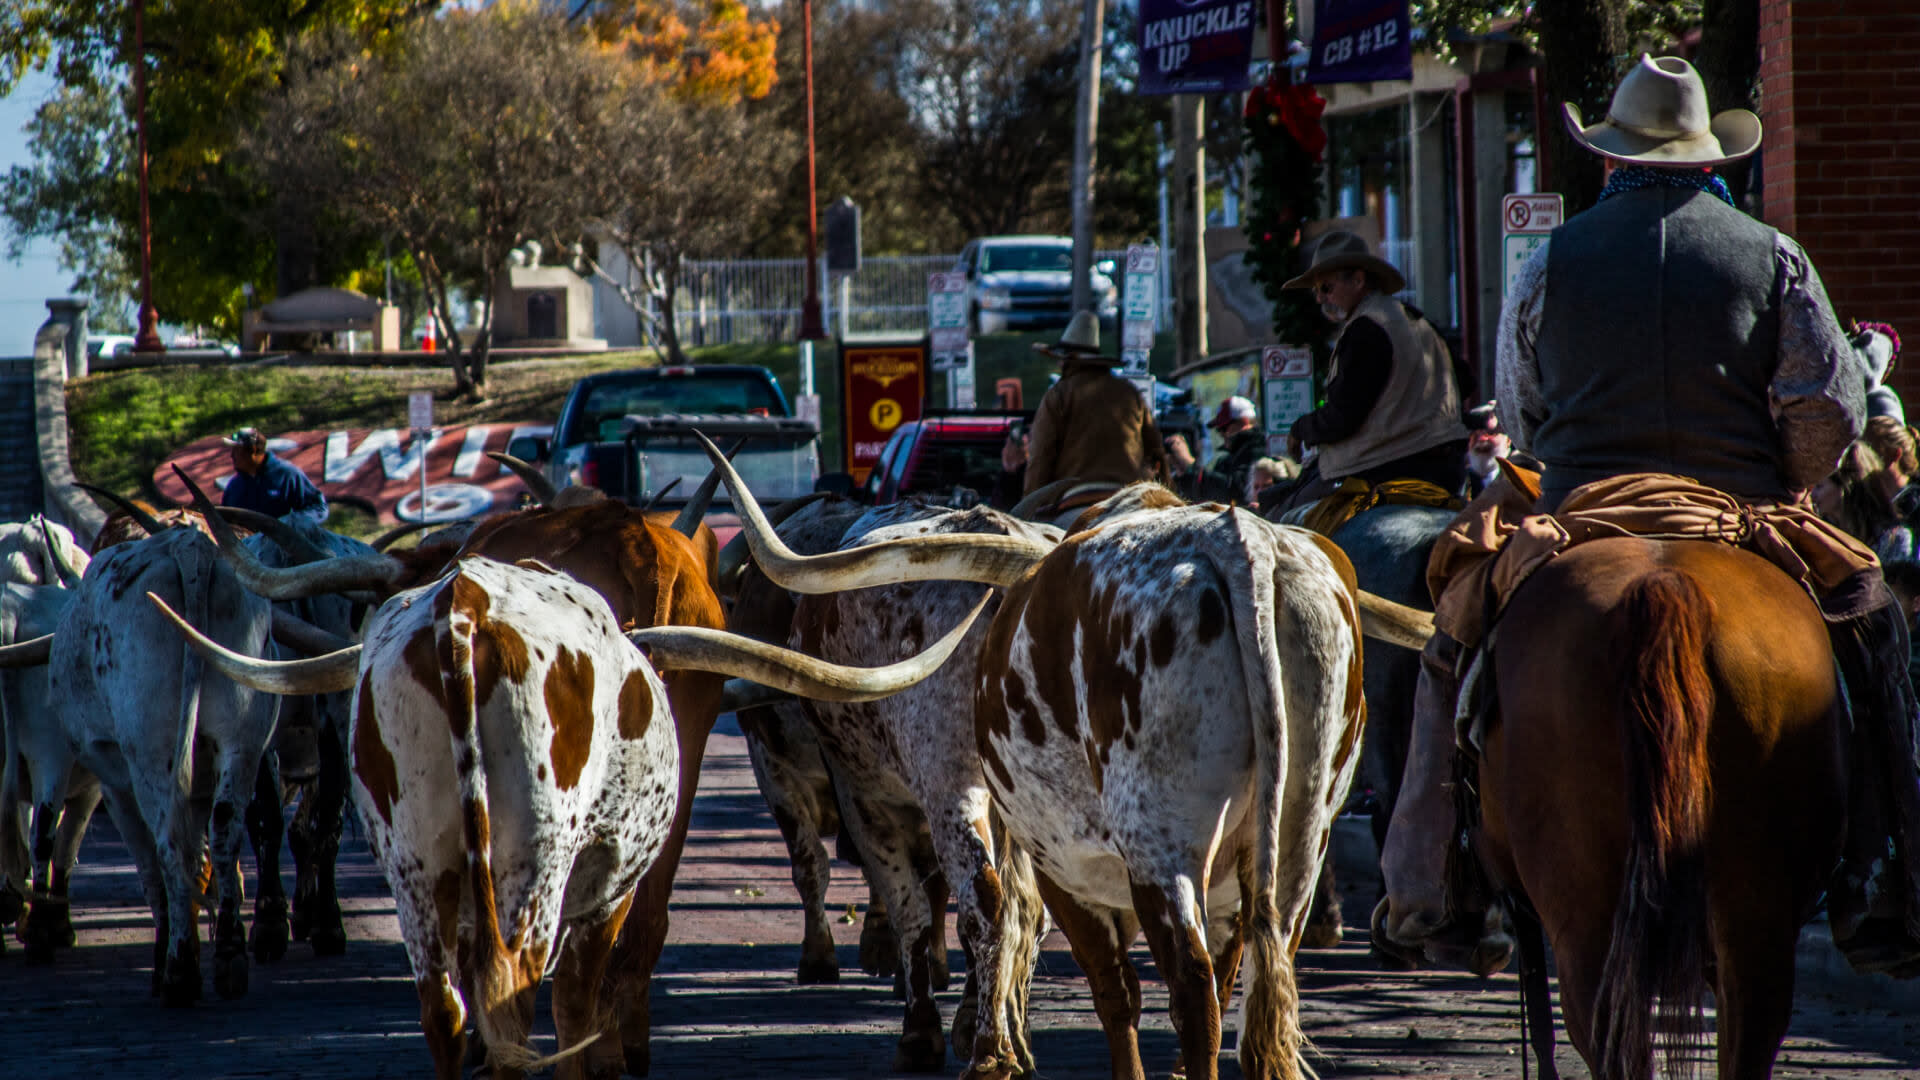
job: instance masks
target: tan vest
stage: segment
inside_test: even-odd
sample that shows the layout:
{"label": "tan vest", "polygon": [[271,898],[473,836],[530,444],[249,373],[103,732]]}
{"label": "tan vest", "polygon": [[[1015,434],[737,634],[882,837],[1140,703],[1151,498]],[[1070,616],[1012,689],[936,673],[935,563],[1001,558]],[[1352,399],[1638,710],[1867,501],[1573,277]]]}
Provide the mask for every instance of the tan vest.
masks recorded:
{"label": "tan vest", "polygon": [[1400,302],[1388,294],[1372,293],[1358,307],[1352,319],[1368,318],[1385,330],[1393,346],[1393,359],[1385,387],[1358,429],[1345,439],[1321,445],[1319,452],[1321,476],[1336,480],[1466,437],[1458,392],[1444,343],[1428,321],[1411,322]]}

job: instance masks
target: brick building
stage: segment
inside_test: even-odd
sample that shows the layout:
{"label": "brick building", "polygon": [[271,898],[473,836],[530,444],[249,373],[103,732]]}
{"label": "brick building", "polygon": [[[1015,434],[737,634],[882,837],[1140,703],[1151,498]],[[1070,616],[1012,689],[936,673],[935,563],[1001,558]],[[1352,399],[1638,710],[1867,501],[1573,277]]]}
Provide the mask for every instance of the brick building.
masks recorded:
{"label": "brick building", "polygon": [[1798,238],[1814,259],[1844,328],[1852,320],[1884,321],[1894,325],[1910,345],[1891,381],[1908,404],[1910,421],[1920,400],[1920,4],[1913,0],[1761,0],[1762,215],[1768,223]]}

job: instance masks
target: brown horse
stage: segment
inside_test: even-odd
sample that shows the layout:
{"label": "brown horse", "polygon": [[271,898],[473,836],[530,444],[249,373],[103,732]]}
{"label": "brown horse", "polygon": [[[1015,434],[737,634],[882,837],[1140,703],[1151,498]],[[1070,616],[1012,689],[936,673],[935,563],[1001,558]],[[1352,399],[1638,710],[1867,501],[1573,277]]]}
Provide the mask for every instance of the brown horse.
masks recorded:
{"label": "brown horse", "polygon": [[1499,708],[1481,740],[1479,857],[1495,887],[1532,904],[1556,956],[1566,1030],[1596,1077],[1636,1080],[1650,1075],[1656,1038],[1677,1072],[1703,1037],[1702,1001],[1710,988],[1718,1005],[1718,1076],[1731,1080],[1768,1077],[1790,1018],[1797,932],[1812,912],[1840,852],[1846,798],[1845,715],[1825,628],[1814,602],[1781,571],[1754,554],[1714,543],[1619,538],[1580,544],[1551,561],[1518,590],[1497,627],[1493,679]]}

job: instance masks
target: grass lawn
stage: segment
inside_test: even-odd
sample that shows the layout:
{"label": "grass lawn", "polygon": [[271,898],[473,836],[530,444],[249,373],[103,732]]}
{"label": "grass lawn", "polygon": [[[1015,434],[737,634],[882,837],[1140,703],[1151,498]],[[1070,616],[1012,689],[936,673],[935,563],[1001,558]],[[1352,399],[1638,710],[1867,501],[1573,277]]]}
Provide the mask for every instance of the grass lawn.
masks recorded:
{"label": "grass lawn", "polygon": [[[78,479],[121,494],[156,501],[151,473],[171,452],[196,439],[253,425],[269,432],[405,426],[408,394],[422,390],[435,393],[435,420],[445,424],[553,419],[575,381],[593,372],[658,363],[652,349],[576,357],[490,362],[485,399],[474,403],[454,397],[450,370],[443,366],[416,368],[298,366],[281,363],[247,363],[141,369],[104,373],[69,383],[67,398],[72,463]],[[989,404],[997,378],[1020,377],[1026,409],[1036,407],[1056,366],[1030,346],[1058,338],[1051,332],[995,335],[976,341],[976,393]],[[795,344],[713,346],[688,350],[693,362],[757,364],[770,368],[790,397],[797,393],[799,352]],[[824,410],[823,467],[838,465],[838,365],[835,344],[823,341],[815,349],[816,385]],[[371,518],[360,524],[351,509],[343,506],[330,524],[344,532],[363,534],[373,529]],[[1153,370],[1163,374],[1172,364],[1172,335],[1162,335],[1153,354]],[[931,394],[934,403],[945,402],[944,376],[934,376]]]}

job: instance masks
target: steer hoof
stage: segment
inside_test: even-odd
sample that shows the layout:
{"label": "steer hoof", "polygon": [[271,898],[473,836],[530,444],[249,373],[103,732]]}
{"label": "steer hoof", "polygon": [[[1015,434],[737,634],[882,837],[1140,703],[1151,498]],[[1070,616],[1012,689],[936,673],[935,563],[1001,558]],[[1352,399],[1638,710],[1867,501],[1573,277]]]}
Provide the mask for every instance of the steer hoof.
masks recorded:
{"label": "steer hoof", "polygon": [[937,1029],[931,1032],[914,1032],[904,1035],[898,1043],[892,1069],[896,1072],[921,1073],[938,1073],[945,1069],[945,1045]]}
{"label": "steer hoof", "polygon": [[336,924],[331,926],[315,926],[310,931],[308,939],[316,956],[330,957],[343,955],[346,951],[347,940],[343,926]]}
{"label": "steer hoof", "polygon": [[1325,912],[1316,912],[1304,927],[1301,943],[1302,947],[1314,949],[1329,949],[1338,947],[1342,942],[1342,920],[1338,908],[1330,905]]}
{"label": "steer hoof", "polygon": [[0,925],[13,924],[20,919],[25,909],[25,897],[11,884],[0,885]]}
{"label": "steer hoof", "polygon": [[889,920],[884,915],[876,916],[870,908],[863,924],[860,940],[860,964],[863,971],[871,976],[882,977],[896,975],[900,970],[898,945]]}
{"label": "steer hoof", "polygon": [[197,957],[169,957],[160,990],[164,1005],[171,1008],[188,1007],[202,998],[201,972]]}
{"label": "steer hoof", "polygon": [[248,988],[249,961],[245,952],[241,951],[224,956],[219,956],[215,958],[213,980],[215,989],[221,998],[231,1000],[243,997]]}
{"label": "steer hoof", "polygon": [[955,1012],[950,1033],[951,1046],[956,1057],[965,1060],[972,1056],[978,1017],[977,1006],[972,998],[962,1002]]}
{"label": "steer hoof", "polygon": [[830,949],[822,955],[815,955],[804,951],[798,968],[797,981],[799,985],[818,985],[837,984],[840,979],[839,963]]}
{"label": "steer hoof", "polygon": [[973,1064],[961,1075],[960,1080],[1012,1080],[1016,1077],[1023,1075],[1014,1063],[1002,1060]]}
{"label": "steer hoof", "polygon": [[276,910],[274,905],[268,904],[256,910],[256,917],[249,940],[249,946],[255,961],[268,964],[281,962],[287,952],[291,935],[290,928],[283,903]]}

